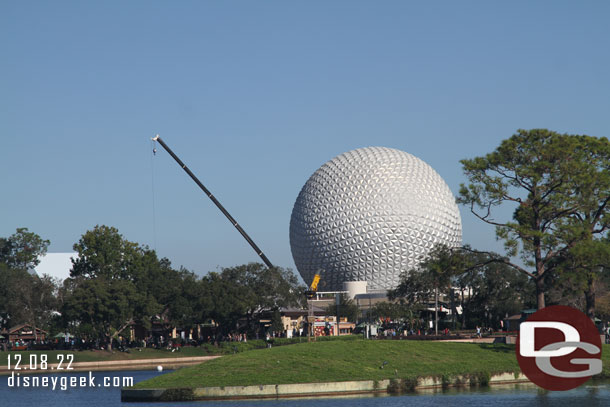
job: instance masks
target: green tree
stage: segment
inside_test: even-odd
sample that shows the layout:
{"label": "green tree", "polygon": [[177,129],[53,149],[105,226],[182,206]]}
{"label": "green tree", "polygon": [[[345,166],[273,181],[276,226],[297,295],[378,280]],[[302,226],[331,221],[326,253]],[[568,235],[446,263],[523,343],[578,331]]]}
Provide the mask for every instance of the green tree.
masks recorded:
{"label": "green tree", "polygon": [[[340,294],[339,301],[339,318],[347,318],[348,321],[353,322],[357,322],[360,318],[360,311],[355,301],[344,294]],[[325,311],[327,315],[337,316],[337,308],[336,303],[328,305]]]}
{"label": "green tree", "polygon": [[604,285],[604,290],[599,290],[601,291],[598,296],[598,302],[596,310],[596,314],[600,319],[606,323],[610,322],[610,290],[608,290],[608,285],[606,282]]}
{"label": "green tree", "polygon": [[203,282],[197,278],[195,274],[185,269],[178,270],[180,271],[172,270],[167,276],[170,280],[165,288],[170,287],[176,294],[166,297],[158,297],[159,302],[164,305],[165,310],[162,314],[167,315],[168,321],[173,325],[185,328],[189,328],[208,319],[210,317],[196,307],[201,302],[201,298],[204,294],[202,287]]}
{"label": "green tree", "polygon": [[277,267],[268,268],[258,262],[234,267],[225,268],[219,273],[213,272],[203,277],[202,282],[203,294],[198,308],[200,316],[205,319],[214,319],[226,333],[237,328],[237,322],[244,317],[249,329],[254,330],[258,328],[253,323],[259,319],[261,314],[276,309],[292,306],[299,306],[302,301],[303,286],[299,285],[297,278],[290,270]]}
{"label": "green tree", "polygon": [[[593,239],[580,242],[569,250],[558,262],[557,268],[558,272],[554,279],[562,298],[574,296],[582,296],[584,301],[582,307],[587,315],[594,321],[595,316],[597,291],[602,287],[606,286],[603,280],[608,280],[610,273],[610,241],[607,239]],[[578,303],[577,299],[573,302]]]}
{"label": "green tree", "polygon": [[[63,308],[64,319],[66,323],[78,326],[103,342],[111,343],[111,338],[118,335],[133,321],[149,325],[151,318],[163,309],[155,297],[154,289],[160,289],[150,277],[166,277],[167,271],[164,264],[159,262],[154,251],[124,239],[116,228],[98,225],[84,234],[74,246],[79,255],[72,261],[71,278],[66,281],[67,293]],[[161,278],[168,285],[172,278]]]}
{"label": "green tree", "polygon": [[586,137],[575,148],[584,161],[573,182],[578,186],[568,197],[572,211],[563,223],[563,231],[572,242],[568,250],[555,262],[560,276],[554,279],[565,287],[569,284],[573,290],[578,290],[584,297],[584,304],[582,308],[593,321],[595,316],[596,298],[596,291],[602,277],[610,271],[608,267],[610,263],[610,238],[608,234],[610,226],[610,213],[608,206],[610,199],[610,144],[607,139]]}
{"label": "green tree", "polygon": [[23,323],[30,323],[34,328],[43,326],[47,327],[54,312],[57,308],[57,302],[55,295],[57,288],[56,282],[47,276],[32,275],[28,271],[39,264],[39,258],[45,254],[50,242],[25,228],[18,228],[14,234],[7,238],[0,238],[0,316],[2,323],[6,327]]}
{"label": "green tree", "polygon": [[[470,184],[461,186],[459,202],[470,207],[471,212],[481,220],[496,227],[496,236],[504,242],[507,257],[497,257],[496,261],[503,262],[529,277],[535,283],[538,309],[545,307],[546,279],[556,268],[568,251],[579,243],[605,231],[608,227],[608,214],[607,207],[610,197],[610,177],[608,173],[609,145],[607,139],[561,134],[543,129],[520,130],[510,138],[503,141],[497,149],[485,156],[460,161]],[[512,219],[502,218],[506,207],[514,209]],[[583,221],[576,221],[584,212],[593,216]],[[511,259],[518,255],[523,259],[524,267]]]}
{"label": "green tree", "polygon": [[282,321],[281,314],[280,310],[277,308],[275,308],[272,313],[270,330],[277,333],[282,333],[284,330],[284,325]]}
{"label": "green tree", "polygon": [[457,313],[455,297],[455,292],[453,288],[456,276],[464,271],[467,267],[465,258],[462,252],[459,248],[451,248],[441,245],[437,245],[432,250],[427,259],[421,262],[417,268],[402,273],[397,287],[389,292],[389,298],[392,300],[398,299],[409,304],[419,304],[436,300],[437,296],[444,295],[450,298],[452,313],[455,317]]}
{"label": "green tree", "polygon": [[3,328],[8,328],[18,324],[27,322],[30,314],[26,308],[25,299],[30,293],[28,292],[24,293],[23,290],[31,291],[32,277],[26,270],[18,269],[13,269],[9,267],[4,263],[0,263],[0,317]]}
{"label": "green tree", "polygon": [[110,350],[112,336],[119,333],[122,327],[131,320],[133,313],[133,299],[137,294],[134,286],[127,281],[121,280],[108,280],[104,278],[95,278],[91,279],[83,279],[77,282],[71,293],[65,301],[62,311],[64,319],[90,338],[98,339],[103,343],[107,343]]}
{"label": "green tree", "polygon": [[138,266],[142,251],[138,244],[125,240],[116,228],[103,225],[97,225],[91,230],[86,232],[72,248],[79,254],[72,261],[71,277],[82,276],[86,278],[102,277],[108,279],[118,279],[133,280],[137,278],[136,273],[143,272]]}
{"label": "green tree", "polygon": [[3,264],[8,265],[8,259],[10,255],[11,251],[11,246],[10,242],[8,238],[0,237],[0,264]]}
{"label": "green tree", "polygon": [[405,321],[409,327],[415,327],[417,324],[420,308],[418,305],[410,304],[403,302],[385,302],[380,302],[374,305],[370,312],[369,317],[376,319],[382,319],[389,318],[394,321]]}
{"label": "green tree", "polygon": [[297,306],[303,306],[303,294],[305,287],[300,284],[295,274],[289,269],[278,267],[268,268],[259,263],[252,263],[247,265],[250,275],[247,284],[256,294],[256,298],[254,307],[267,308]]}
{"label": "green tree", "polygon": [[483,325],[498,328],[501,320],[535,304],[535,296],[533,287],[526,276],[503,263],[492,261],[498,255],[492,254],[465,252],[467,267],[457,275],[453,286],[457,288],[459,300],[462,310],[462,327],[473,327],[477,325]]}
{"label": "green tree", "polygon": [[202,320],[211,319],[215,321],[220,334],[224,335],[235,330],[238,322],[241,318],[249,314],[251,307],[254,302],[255,293],[240,280],[232,281],[229,276],[234,274],[232,272],[222,273],[212,272],[202,278],[201,284],[202,290],[201,298],[197,308],[198,314]]}
{"label": "green tree", "polygon": [[40,262],[39,258],[45,254],[51,241],[43,239],[35,233],[29,232],[28,228],[17,228],[15,233],[8,238],[0,238],[0,262],[4,263],[12,268],[16,268],[25,270],[36,267]]}
{"label": "green tree", "polygon": [[527,277],[505,264],[496,260],[499,256],[493,253],[483,253],[475,251],[468,246],[452,249],[441,246],[434,249],[426,260],[416,269],[402,274],[400,282],[396,289],[390,291],[389,297],[410,305],[427,304],[434,300],[436,292],[449,299],[455,325],[458,312],[457,306],[461,306],[462,326],[486,325],[498,327],[500,322],[507,314],[511,315],[532,304],[532,295]]}
{"label": "green tree", "polygon": [[0,263],[0,317],[4,328],[24,323],[28,323],[35,327],[48,327],[54,313],[58,308],[58,301],[56,297],[57,282],[50,277],[33,275],[22,269],[10,269],[6,264]]}

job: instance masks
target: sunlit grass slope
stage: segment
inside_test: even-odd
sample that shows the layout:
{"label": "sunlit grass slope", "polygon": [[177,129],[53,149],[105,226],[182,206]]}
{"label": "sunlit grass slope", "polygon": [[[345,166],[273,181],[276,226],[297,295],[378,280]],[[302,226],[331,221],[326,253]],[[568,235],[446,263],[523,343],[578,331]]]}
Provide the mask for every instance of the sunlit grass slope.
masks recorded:
{"label": "sunlit grass slope", "polygon": [[515,357],[514,346],[497,344],[444,343],[423,341],[371,340],[353,339],[355,340],[305,343],[267,349],[261,349],[230,355],[195,366],[181,369],[137,384],[136,388],[173,388],[273,384],[383,379],[428,376],[506,372],[518,372],[519,368]]}

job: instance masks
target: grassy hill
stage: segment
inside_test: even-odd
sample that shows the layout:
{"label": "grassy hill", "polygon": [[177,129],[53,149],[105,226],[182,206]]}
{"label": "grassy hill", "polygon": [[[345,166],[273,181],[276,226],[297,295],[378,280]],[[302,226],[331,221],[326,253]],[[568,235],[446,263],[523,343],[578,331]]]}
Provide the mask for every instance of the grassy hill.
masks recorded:
{"label": "grassy hill", "polygon": [[419,376],[437,376],[465,374],[490,374],[498,372],[518,372],[519,368],[516,360],[514,346],[499,344],[446,343],[423,341],[375,340],[353,339],[334,341],[296,344],[268,349],[261,349],[230,355],[195,366],[181,369],[137,384],[135,388],[172,388],[274,384],[301,383],[402,378],[413,378]]}

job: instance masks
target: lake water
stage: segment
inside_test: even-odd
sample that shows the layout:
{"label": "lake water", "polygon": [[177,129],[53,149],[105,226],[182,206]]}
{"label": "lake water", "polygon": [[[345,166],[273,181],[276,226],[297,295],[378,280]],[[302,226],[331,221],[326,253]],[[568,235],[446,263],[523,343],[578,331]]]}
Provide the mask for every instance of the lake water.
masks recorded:
{"label": "lake water", "polygon": [[[156,407],[190,407],[194,406],[225,407],[243,407],[247,406],[264,407],[400,407],[404,406],[425,407],[435,406],[502,407],[575,407],[584,406],[589,407],[606,406],[610,407],[610,382],[590,382],[579,388],[566,392],[545,392],[532,385],[522,385],[502,387],[493,387],[478,389],[450,390],[440,392],[401,396],[319,399],[298,399],[255,401],[231,401],[168,403],[153,403]],[[65,384],[70,377],[89,382],[88,373],[72,373],[67,375],[44,375],[48,377],[50,387],[27,388],[21,383],[22,387],[9,387],[9,376],[0,376],[0,406],[15,407],[25,406],[76,407],[101,407],[114,406],[133,407],[148,406],[152,403],[120,403],[120,388],[104,388],[103,386],[91,388],[72,388],[51,390],[52,378],[56,378],[56,386],[59,387],[62,376]],[[133,377],[134,383],[159,375],[156,371],[118,371],[114,372],[93,372],[93,380],[96,386],[102,384],[107,376],[112,384],[113,378]],[[43,375],[30,375],[39,377]]]}

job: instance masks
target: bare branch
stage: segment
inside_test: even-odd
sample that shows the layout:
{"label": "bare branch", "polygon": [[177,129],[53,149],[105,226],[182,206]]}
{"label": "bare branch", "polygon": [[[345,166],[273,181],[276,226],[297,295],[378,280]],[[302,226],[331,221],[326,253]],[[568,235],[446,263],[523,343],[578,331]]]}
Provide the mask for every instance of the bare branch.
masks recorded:
{"label": "bare branch", "polygon": [[542,226],[542,231],[548,230],[547,229],[548,224],[555,220],[560,219],[570,214],[579,214],[576,211],[578,207],[576,206],[574,207],[568,208],[557,212],[551,217],[542,223],[541,228]]}
{"label": "bare branch", "polygon": [[496,253],[491,252],[487,251],[482,251],[465,247],[461,248],[471,253],[488,255],[489,259],[483,262],[478,263],[466,269],[471,270],[488,264],[495,263],[503,263],[528,276],[531,278],[535,279],[536,275],[528,271],[523,268],[512,262],[506,257],[501,257]]}
{"label": "bare branch", "polygon": [[546,193],[545,193],[541,196],[541,200],[543,201],[552,193],[563,184],[563,179],[561,179],[558,183],[550,187]]}
{"label": "bare branch", "polygon": [[514,180],[516,182],[523,188],[531,192],[531,191],[533,187],[530,183],[525,182],[524,180],[519,178],[516,174],[516,171],[514,176],[508,175],[509,174],[505,171],[499,169],[501,168],[498,167],[494,167],[490,169],[496,172],[504,177],[508,179]]}
{"label": "bare branch", "polygon": [[598,208],[595,214],[592,224],[592,226],[596,224],[604,213],[606,207],[610,201],[610,196],[608,196],[602,203]]}
{"label": "bare branch", "polygon": [[499,223],[489,220],[488,218],[491,214],[491,205],[493,204],[489,203],[487,206],[487,214],[484,216],[482,216],[474,210],[474,202],[475,201],[471,202],[471,209],[470,207],[471,213],[472,213],[479,219],[489,224],[497,226],[506,226],[506,224]]}

